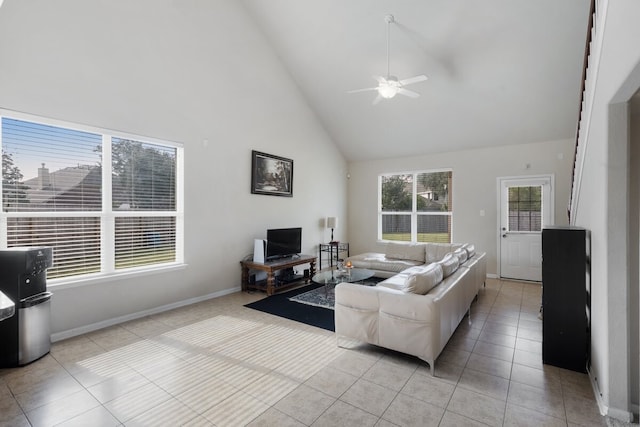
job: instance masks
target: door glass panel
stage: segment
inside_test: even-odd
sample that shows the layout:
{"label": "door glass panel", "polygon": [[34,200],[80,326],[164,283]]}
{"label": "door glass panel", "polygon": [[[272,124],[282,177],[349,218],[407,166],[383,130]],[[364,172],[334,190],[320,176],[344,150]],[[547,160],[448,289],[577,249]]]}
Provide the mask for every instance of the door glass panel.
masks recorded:
{"label": "door glass panel", "polygon": [[509,200],[508,225],[509,231],[534,232],[540,232],[542,228],[542,186],[529,186],[525,187],[509,187],[508,192]]}

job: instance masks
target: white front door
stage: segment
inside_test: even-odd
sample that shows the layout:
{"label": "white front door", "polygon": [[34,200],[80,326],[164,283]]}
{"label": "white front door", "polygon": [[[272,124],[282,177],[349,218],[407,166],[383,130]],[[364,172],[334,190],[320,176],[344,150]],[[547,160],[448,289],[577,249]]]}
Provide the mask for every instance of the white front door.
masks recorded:
{"label": "white front door", "polygon": [[507,178],[499,178],[500,222],[499,220],[500,277],[520,280],[541,281],[542,253],[542,227],[553,224],[553,199],[552,176],[539,176],[537,177]]}

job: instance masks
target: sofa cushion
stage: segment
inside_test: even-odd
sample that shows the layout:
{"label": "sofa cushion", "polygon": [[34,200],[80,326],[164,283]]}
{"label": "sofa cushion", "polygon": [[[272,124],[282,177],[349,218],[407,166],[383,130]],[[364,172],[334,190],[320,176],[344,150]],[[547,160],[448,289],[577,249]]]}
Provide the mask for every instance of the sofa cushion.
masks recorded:
{"label": "sofa cushion", "polygon": [[385,254],[387,258],[406,260],[417,261],[423,263],[425,262],[425,251],[424,244],[417,243],[417,244],[390,242],[386,244],[385,250]]}
{"label": "sofa cushion", "polygon": [[468,258],[472,258],[475,254],[476,253],[475,249],[475,245],[466,243],[463,247],[467,252],[468,256]]}
{"label": "sofa cushion", "polygon": [[405,281],[408,276],[401,273],[398,273],[376,284],[376,287],[382,287],[402,292],[405,284]]}
{"label": "sofa cushion", "polygon": [[467,259],[468,258],[468,254],[466,250],[463,248],[458,248],[452,253],[457,256],[459,260],[459,264],[463,264]]}
{"label": "sofa cushion", "polygon": [[395,290],[404,293],[403,290],[406,280],[409,276],[411,274],[422,271],[424,268],[424,263],[419,265],[407,268],[400,272],[395,274],[388,278],[375,285],[377,286]]}
{"label": "sofa cushion", "polygon": [[413,266],[420,266],[424,264],[423,262],[415,261],[411,260],[395,259],[388,258],[385,254],[369,252],[353,256],[347,258],[348,261],[351,261],[354,267],[359,268],[386,270],[397,273],[401,272],[406,269]]}
{"label": "sofa cushion", "polygon": [[402,291],[406,293],[414,293],[423,295],[427,293],[441,282],[443,278],[443,273],[442,268],[438,263],[433,263],[418,270],[416,270],[409,274],[405,280]]}
{"label": "sofa cushion", "polygon": [[447,278],[457,270],[459,265],[459,258],[452,253],[448,253],[443,259],[437,262],[442,268],[444,278]]}
{"label": "sofa cushion", "polygon": [[402,272],[408,268],[418,265],[419,266],[425,264],[422,262],[410,260],[394,259],[390,259],[381,253],[364,253],[346,258],[356,268],[362,268],[393,273],[398,273]]}

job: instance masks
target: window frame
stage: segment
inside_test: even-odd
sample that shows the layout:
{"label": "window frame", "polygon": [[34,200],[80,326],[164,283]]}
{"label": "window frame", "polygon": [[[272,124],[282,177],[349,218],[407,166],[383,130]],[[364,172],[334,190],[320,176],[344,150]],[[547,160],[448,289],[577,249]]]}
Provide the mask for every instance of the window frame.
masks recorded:
{"label": "window frame", "polygon": [[[378,175],[378,191],[377,209],[378,213],[377,218],[377,241],[383,243],[389,242],[404,243],[422,243],[418,241],[418,216],[450,216],[449,220],[451,224],[450,243],[454,241],[453,237],[454,233],[453,226],[453,210],[436,212],[432,211],[420,211],[417,209],[418,185],[418,175],[425,174],[447,172],[451,172],[451,177],[452,187],[455,188],[452,168],[443,168],[441,169],[433,169],[382,173]],[[412,211],[382,212],[382,186],[384,177],[400,176],[401,175],[412,175]],[[393,240],[383,239],[383,215],[404,215],[402,216],[410,215],[411,237],[410,241],[400,240]],[[450,194],[448,199],[453,200],[452,194]]]}
{"label": "window frame", "polygon": [[[54,119],[4,109],[0,109],[0,151],[3,146],[2,118],[6,118],[37,123],[76,131],[93,133],[102,135],[102,174],[101,178],[102,204],[101,210],[85,211],[62,211],[6,212],[0,208],[0,248],[7,248],[8,240],[8,218],[34,217],[47,218],[76,217],[89,217],[100,218],[100,268],[99,272],[48,279],[48,286],[63,288],[69,286],[76,286],[90,282],[108,281],[116,277],[138,276],[165,272],[169,269],[181,269],[185,267],[184,254],[184,147],[182,143],[103,128]],[[175,210],[163,211],[135,210],[114,210],[112,206],[112,138],[128,139],[143,143],[175,148],[176,154]],[[175,236],[175,261],[122,269],[116,269],[115,256],[115,224],[118,217],[174,217],[176,225]],[[0,194],[2,194],[2,182],[0,178]]]}

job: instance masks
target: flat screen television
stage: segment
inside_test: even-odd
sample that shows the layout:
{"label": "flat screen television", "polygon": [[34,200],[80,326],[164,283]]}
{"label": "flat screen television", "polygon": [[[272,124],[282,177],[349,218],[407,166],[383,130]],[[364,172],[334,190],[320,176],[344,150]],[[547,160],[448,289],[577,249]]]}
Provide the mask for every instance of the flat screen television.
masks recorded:
{"label": "flat screen television", "polygon": [[296,228],[268,229],[267,232],[266,258],[270,260],[297,255],[301,252],[302,232],[302,228]]}

